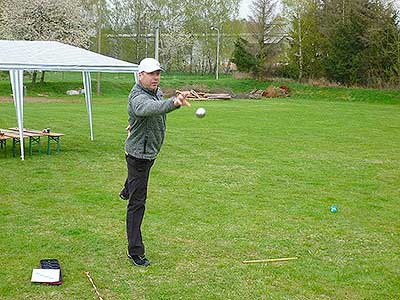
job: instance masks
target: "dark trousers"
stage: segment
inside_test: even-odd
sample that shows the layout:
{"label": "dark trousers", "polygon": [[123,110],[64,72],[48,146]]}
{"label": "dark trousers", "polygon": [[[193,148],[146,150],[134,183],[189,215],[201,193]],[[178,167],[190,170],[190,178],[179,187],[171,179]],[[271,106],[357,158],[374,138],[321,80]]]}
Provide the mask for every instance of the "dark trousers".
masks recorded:
{"label": "dark trousers", "polygon": [[128,251],[130,255],[144,255],[145,249],[142,239],[141,230],[141,226],[145,210],[145,204],[147,196],[147,190],[150,171],[151,168],[154,163],[154,160],[139,159],[128,155],[126,157],[128,172],[128,176],[126,180],[124,189],[129,193],[129,199],[127,207],[126,226],[128,245]]}

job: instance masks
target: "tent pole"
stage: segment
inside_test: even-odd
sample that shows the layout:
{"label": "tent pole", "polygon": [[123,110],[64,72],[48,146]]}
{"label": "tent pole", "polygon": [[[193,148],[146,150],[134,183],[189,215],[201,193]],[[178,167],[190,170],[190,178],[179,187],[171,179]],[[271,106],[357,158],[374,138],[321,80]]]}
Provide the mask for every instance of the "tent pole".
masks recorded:
{"label": "tent pole", "polygon": [[24,146],[23,123],[23,70],[10,70],[10,76],[12,87],[14,103],[15,105],[19,131],[20,140],[21,158],[23,161],[24,159]]}
{"label": "tent pole", "polygon": [[92,114],[92,106],[91,81],[90,72],[84,71],[81,73],[83,74],[83,78],[85,94],[86,107],[87,107],[89,121],[90,133],[90,138],[93,142],[94,136],[93,138],[93,133]]}

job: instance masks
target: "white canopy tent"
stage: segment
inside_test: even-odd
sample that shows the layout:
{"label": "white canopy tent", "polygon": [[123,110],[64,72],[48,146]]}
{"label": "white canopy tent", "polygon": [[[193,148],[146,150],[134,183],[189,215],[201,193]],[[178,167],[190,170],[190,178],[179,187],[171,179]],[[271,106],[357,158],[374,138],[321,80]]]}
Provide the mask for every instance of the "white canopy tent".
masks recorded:
{"label": "white canopy tent", "polygon": [[24,160],[23,124],[23,71],[73,71],[82,72],[85,93],[85,97],[88,114],[91,140],[93,140],[92,107],[91,86],[90,72],[124,72],[133,73],[136,80],[137,65],[127,62],[102,55],[80,48],[53,41],[16,41],[0,40],[0,70],[9,70],[12,87],[14,104],[15,106],[20,138],[21,155],[21,159]]}

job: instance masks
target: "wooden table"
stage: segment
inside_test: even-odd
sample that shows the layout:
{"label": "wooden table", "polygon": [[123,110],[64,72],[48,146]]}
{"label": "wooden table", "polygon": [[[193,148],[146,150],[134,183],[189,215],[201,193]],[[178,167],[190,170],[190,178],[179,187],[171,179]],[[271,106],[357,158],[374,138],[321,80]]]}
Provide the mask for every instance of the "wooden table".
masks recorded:
{"label": "wooden table", "polygon": [[[24,127],[23,137],[29,139],[29,155],[32,155],[33,149],[32,145],[35,143],[38,145],[38,151],[40,156],[41,152],[41,148],[40,137],[47,136],[47,154],[50,155],[51,149],[51,141],[54,141],[56,144],[57,153],[61,152],[60,151],[60,137],[65,134],[52,132],[36,130],[32,129],[25,129]],[[0,129],[0,149],[4,148],[5,156],[6,158],[6,153],[7,139],[13,139],[12,153],[14,158],[16,155],[16,147],[20,142],[19,128]]]}
{"label": "wooden table", "polygon": [[8,138],[12,138],[13,140],[13,147],[12,149],[13,155],[14,158],[16,154],[16,145],[20,143],[20,138],[19,134],[13,131],[4,129],[0,129],[0,130],[3,134],[5,138],[3,141],[5,147],[6,149],[6,139]]}
{"label": "wooden table", "polygon": [[[24,138],[29,138],[29,155],[32,156],[32,152],[33,152],[32,148],[32,144],[35,143],[38,145],[38,151],[40,156],[41,152],[41,148],[40,137],[43,135],[39,133],[35,133],[25,132],[24,130],[23,134]],[[16,150],[15,147],[18,142],[20,142],[20,138],[18,129],[15,129],[11,128],[7,130],[0,129],[5,133],[5,134],[13,138],[13,155],[15,158],[15,154]]]}
{"label": "wooden table", "polygon": [[[50,155],[51,149],[51,141],[54,141],[56,144],[57,153],[61,152],[60,151],[60,137],[65,135],[61,133],[50,132],[52,131],[43,130],[43,131],[26,128],[24,128],[24,135],[26,134],[46,136],[48,137],[47,150],[47,154]],[[9,128],[9,130],[12,130],[18,132],[19,129],[14,127],[15,128]]]}

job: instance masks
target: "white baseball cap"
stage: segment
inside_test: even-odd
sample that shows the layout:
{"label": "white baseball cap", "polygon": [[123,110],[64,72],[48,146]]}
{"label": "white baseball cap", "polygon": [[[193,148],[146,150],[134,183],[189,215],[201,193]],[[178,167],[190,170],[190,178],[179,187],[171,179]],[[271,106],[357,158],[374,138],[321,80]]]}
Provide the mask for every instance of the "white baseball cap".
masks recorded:
{"label": "white baseball cap", "polygon": [[138,67],[138,73],[144,72],[149,73],[160,70],[162,71],[163,70],[160,65],[160,64],[156,59],[152,58],[144,58],[140,63]]}

